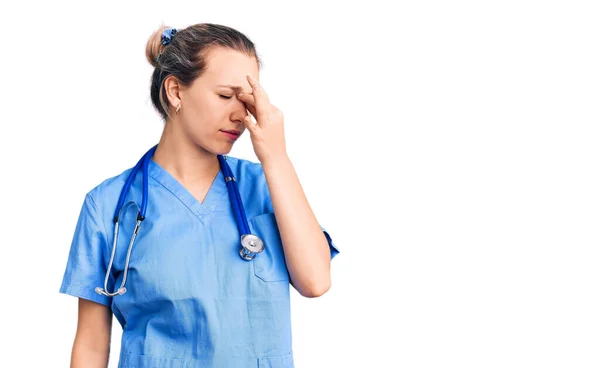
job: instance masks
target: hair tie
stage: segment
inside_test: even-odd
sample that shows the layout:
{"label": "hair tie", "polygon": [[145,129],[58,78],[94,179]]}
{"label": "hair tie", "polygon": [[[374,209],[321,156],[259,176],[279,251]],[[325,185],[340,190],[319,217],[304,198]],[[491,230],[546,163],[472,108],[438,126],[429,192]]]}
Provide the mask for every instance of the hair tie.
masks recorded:
{"label": "hair tie", "polygon": [[173,28],[168,28],[164,30],[161,37],[161,41],[164,46],[168,45],[171,41],[173,36],[177,33],[177,29]]}
{"label": "hair tie", "polygon": [[[177,29],[173,28],[166,28],[162,33],[161,38],[161,42],[163,46],[167,46],[171,41],[174,35],[177,33]],[[162,53],[162,50],[157,57],[155,62],[158,62],[158,60]]]}

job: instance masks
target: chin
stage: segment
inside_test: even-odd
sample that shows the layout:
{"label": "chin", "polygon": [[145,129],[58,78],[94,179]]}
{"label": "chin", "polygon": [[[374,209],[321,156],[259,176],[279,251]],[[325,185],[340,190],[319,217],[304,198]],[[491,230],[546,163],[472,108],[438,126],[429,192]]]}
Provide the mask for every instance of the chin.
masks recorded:
{"label": "chin", "polygon": [[221,142],[214,140],[208,144],[203,144],[205,143],[198,140],[194,140],[194,144],[195,144],[198,150],[204,151],[214,155],[227,155],[231,150],[234,144]]}
{"label": "chin", "polygon": [[230,153],[233,146],[233,144],[228,144],[230,145],[222,145],[220,148],[211,150],[209,151],[216,155],[226,155]]}

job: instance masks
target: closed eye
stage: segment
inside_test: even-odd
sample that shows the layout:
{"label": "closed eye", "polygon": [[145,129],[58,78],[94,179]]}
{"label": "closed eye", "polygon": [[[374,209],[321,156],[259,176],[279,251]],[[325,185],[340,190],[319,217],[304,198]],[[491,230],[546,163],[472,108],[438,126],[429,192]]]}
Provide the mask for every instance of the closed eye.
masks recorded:
{"label": "closed eye", "polygon": [[228,100],[232,98],[232,96],[229,96],[219,95],[221,98],[226,99]]}

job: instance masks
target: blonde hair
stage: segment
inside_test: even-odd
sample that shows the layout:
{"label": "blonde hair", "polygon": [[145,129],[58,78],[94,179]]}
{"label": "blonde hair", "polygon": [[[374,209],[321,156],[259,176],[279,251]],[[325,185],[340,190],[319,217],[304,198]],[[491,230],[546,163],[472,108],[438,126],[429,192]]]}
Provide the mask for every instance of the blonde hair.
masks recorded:
{"label": "blonde hair", "polygon": [[205,57],[210,48],[214,46],[220,46],[235,50],[256,58],[259,69],[262,62],[257,54],[254,43],[242,33],[230,27],[218,24],[208,23],[199,23],[183,29],[177,29],[170,42],[166,46],[162,44],[162,34],[165,29],[172,28],[163,24],[149,37],[146,47],[146,57],[149,63],[155,68],[151,79],[150,94],[153,105],[160,114],[165,122],[170,118],[168,99],[163,87],[165,78],[173,74],[183,86],[188,86],[206,70],[206,62]]}

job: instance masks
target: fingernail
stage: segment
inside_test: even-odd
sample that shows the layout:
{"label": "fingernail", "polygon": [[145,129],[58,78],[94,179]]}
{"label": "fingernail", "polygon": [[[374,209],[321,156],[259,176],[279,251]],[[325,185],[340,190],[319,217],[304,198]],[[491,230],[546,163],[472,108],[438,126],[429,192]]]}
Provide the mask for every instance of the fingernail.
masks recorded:
{"label": "fingernail", "polygon": [[240,99],[243,95],[243,94],[241,91],[239,94],[238,92],[238,97],[240,97]]}

